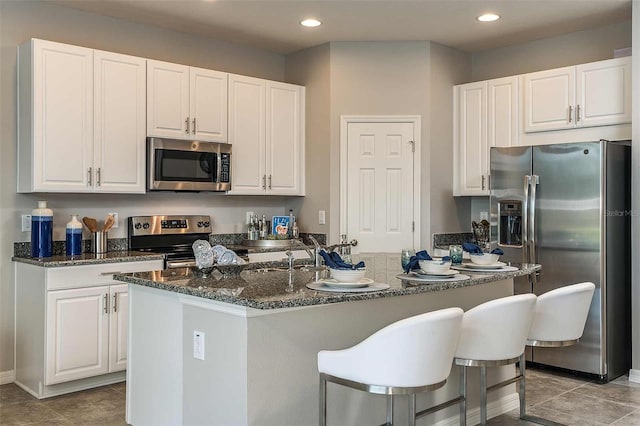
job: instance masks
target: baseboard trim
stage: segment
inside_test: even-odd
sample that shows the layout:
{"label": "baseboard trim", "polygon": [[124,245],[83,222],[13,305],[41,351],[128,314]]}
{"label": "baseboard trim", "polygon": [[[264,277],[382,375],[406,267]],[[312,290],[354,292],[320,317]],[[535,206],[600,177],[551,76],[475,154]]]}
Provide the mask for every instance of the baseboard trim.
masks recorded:
{"label": "baseboard trim", "polygon": [[7,370],[9,371],[4,371],[0,372],[0,385],[8,384],[11,383],[15,382],[16,377],[15,370]]}
{"label": "baseboard trim", "polygon": [[[487,416],[489,419],[519,408],[519,397],[517,393],[511,393],[513,394],[506,395],[497,400],[487,404]],[[467,411],[467,424],[474,425],[480,423],[480,407],[476,407]],[[432,426],[459,426],[460,422],[459,416],[456,415],[437,422]]]}
{"label": "baseboard trim", "polygon": [[630,382],[639,383],[640,383],[640,370],[636,369],[632,369],[630,370],[629,371],[629,375],[628,379]]}

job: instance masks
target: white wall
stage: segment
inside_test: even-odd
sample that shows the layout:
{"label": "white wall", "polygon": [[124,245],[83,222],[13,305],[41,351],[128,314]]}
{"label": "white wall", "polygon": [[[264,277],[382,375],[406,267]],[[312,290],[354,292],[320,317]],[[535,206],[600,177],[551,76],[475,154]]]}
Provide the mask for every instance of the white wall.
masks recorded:
{"label": "white wall", "polygon": [[[250,210],[269,215],[284,213],[287,200],[283,197],[235,197],[204,193],[196,194],[157,193],[141,195],[41,194],[16,194],[16,46],[33,37],[218,70],[282,81],[284,77],[284,56],[201,37],[133,23],[66,8],[54,4],[31,1],[2,1],[0,3],[0,124],[0,373],[13,370],[13,269],[11,259],[14,241],[28,241],[31,235],[20,232],[20,214],[29,213],[39,199],[47,200],[54,211],[54,240],[64,240],[63,229],[71,213],[102,218],[110,211],[119,212],[122,221],[132,215],[186,213],[210,214],[213,218],[214,233],[243,232],[244,211]],[[126,237],[126,226],[110,231],[110,237]]]}
{"label": "white wall", "polygon": [[542,39],[516,45],[474,53],[472,57],[472,81],[477,81],[555,68],[613,58],[614,49],[631,47],[631,21],[621,23],[567,34],[561,36]]}

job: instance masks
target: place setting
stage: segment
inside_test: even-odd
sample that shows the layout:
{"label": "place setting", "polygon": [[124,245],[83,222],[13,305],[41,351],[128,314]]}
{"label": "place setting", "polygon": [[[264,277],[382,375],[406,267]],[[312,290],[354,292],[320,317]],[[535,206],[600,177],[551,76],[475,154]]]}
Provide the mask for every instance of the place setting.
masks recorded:
{"label": "place setting", "polygon": [[305,285],[309,289],[328,292],[351,293],[371,292],[376,291],[385,290],[389,288],[389,284],[381,283],[377,283],[373,280],[364,276],[366,271],[365,263],[361,261],[355,265],[344,262],[338,253],[334,252],[327,253],[323,250],[319,252],[323,258],[330,271],[330,278],[322,278],[315,282],[310,283]]}
{"label": "place setting", "polygon": [[426,250],[422,250],[414,254],[411,250],[403,250],[401,258],[403,270],[404,272],[395,276],[402,281],[419,284],[432,284],[436,283],[464,281],[469,279],[469,276],[462,274],[458,271],[451,268],[452,262],[449,256],[433,259]]}
{"label": "place setting", "polygon": [[489,253],[485,253],[480,246],[472,243],[463,243],[462,246],[464,251],[469,252],[470,262],[452,266],[453,270],[482,273],[510,272],[519,270],[518,268],[499,261],[499,257],[505,253],[499,248],[494,249]]}

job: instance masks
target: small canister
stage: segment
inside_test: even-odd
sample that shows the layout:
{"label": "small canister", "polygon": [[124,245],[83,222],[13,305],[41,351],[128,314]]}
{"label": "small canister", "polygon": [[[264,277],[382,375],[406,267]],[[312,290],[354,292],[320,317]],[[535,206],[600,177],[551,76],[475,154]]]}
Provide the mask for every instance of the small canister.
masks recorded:
{"label": "small canister", "polygon": [[78,256],[82,254],[82,223],[78,219],[78,215],[71,215],[72,219],[67,223],[66,228],[66,256]]}
{"label": "small canister", "polygon": [[108,232],[99,231],[91,234],[91,252],[95,254],[100,254],[107,252],[108,243],[107,245],[108,239]]}

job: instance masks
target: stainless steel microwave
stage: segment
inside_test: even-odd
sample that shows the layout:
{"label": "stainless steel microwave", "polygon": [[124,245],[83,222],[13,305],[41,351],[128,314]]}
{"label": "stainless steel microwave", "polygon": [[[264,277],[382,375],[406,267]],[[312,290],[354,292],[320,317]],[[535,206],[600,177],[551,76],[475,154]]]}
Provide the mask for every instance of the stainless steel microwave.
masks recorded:
{"label": "stainless steel microwave", "polygon": [[179,191],[225,191],[230,190],[231,156],[231,145],[224,143],[192,141],[157,138],[147,138],[147,190],[152,191],[162,190]]}

